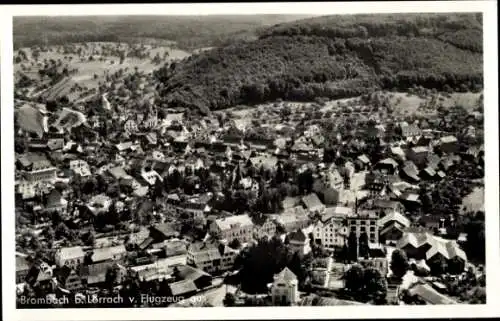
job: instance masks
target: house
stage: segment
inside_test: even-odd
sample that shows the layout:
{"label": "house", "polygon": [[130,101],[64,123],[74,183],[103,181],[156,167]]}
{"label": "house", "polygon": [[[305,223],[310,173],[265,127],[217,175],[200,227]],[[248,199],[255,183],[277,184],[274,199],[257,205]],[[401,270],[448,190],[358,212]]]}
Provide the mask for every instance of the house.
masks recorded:
{"label": "house", "polygon": [[302,197],[302,203],[309,212],[310,213],[320,213],[324,211],[325,207],[325,205],[323,204],[315,193],[312,193]]}
{"label": "house", "polygon": [[409,124],[405,122],[403,122],[399,124],[399,129],[400,127],[402,137],[407,138],[413,138],[421,135],[421,129],[415,124]]}
{"label": "house", "polygon": [[301,229],[297,229],[299,230],[289,233],[288,236],[289,246],[290,246],[293,252],[297,252],[300,254],[304,254],[306,243],[307,241],[307,237]]}
{"label": "house", "polygon": [[344,247],[348,233],[348,228],[342,223],[345,221],[345,217],[339,217],[334,214],[325,215],[313,226],[313,235],[315,243],[323,245],[327,249],[332,250],[339,247]]}
{"label": "house", "polygon": [[53,189],[49,194],[46,199],[45,208],[48,210],[64,212],[67,206],[68,202],[63,198],[61,193],[56,189]]}
{"label": "house", "polygon": [[379,234],[380,228],[377,223],[378,221],[378,216],[373,213],[369,213],[365,214],[359,214],[355,216],[348,219],[348,229],[349,233],[355,233],[358,240],[361,234],[366,233],[368,237],[369,242],[374,243],[379,243]]}
{"label": "house", "polygon": [[238,256],[239,251],[233,249],[228,246],[216,241],[200,242],[191,244],[188,249],[187,256],[187,264],[198,268],[210,274],[224,272],[229,270],[233,267],[237,254]]}
{"label": "house", "polygon": [[62,150],[64,146],[64,138],[49,138],[47,142],[47,146],[50,151],[55,151]]}
{"label": "house", "polygon": [[435,169],[437,168],[441,160],[441,158],[437,155],[433,153],[429,153],[427,156],[426,163],[425,165],[430,168]]}
{"label": "house", "polygon": [[77,269],[83,264],[83,260],[85,256],[85,252],[81,246],[76,246],[72,247],[67,247],[58,249],[55,254],[55,262],[58,267],[68,266],[72,268]]}
{"label": "house", "polygon": [[275,235],[276,234],[277,226],[276,221],[272,220],[270,216],[266,215],[260,215],[260,217],[253,217],[254,229],[254,233],[258,240],[265,236],[271,237]]}
{"label": "house", "polygon": [[404,233],[405,229],[409,227],[411,223],[410,220],[400,213],[395,211],[390,213],[379,219],[377,223],[379,227],[380,231],[380,239],[384,242],[396,242],[401,239]]}
{"label": "house", "polygon": [[188,297],[194,295],[197,291],[198,293],[198,289],[195,283],[191,280],[183,280],[175,282],[169,284],[170,293],[175,297],[179,296],[182,298]]}
{"label": "house", "polygon": [[436,148],[443,153],[454,153],[458,151],[458,141],[456,137],[454,136],[448,135],[450,136],[445,136],[440,138],[436,144]]}
{"label": "house", "polygon": [[36,292],[40,291],[43,293],[51,293],[53,289],[53,283],[52,278],[53,280],[54,273],[53,269],[47,263],[43,262],[38,262],[31,266],[26,276],[25,282],[33,288]]}
{"label": "house", "polygon": [[21,197],[24,200],[31,199],[35,197],[36,195],[36,187],[37,183],[35,182],[29,181],[22,179],[24,180],[17,181],[16,184],[16,188],[17,192]]}
{"label": "house", "polygon": [[433,288],[430,284],[424,283],[417,283],[411,287],[408,291],[408,295],[414,299],[412,300],[418,299],[417,300],[429,305],[438,305],[459,304],[456,301],[440,293]]}
{"label": "house", "polygon": [[282,271],[274,276],[274,280],[271,291],[273,305],[293,305],[297,302],[299,298],[298,287],[298,280],[295,274],[286,267]]}
{"label": "house", "polygon": [[117,245],[117,246],[97,248],[93,249],[90,257],[93,263],[110,262],[120,262],[124,261],[127,255],[127,251],[124,245]]}
{"label": "house", "polygon": [[405,161],[406,159],[406,154],[404,150],[399,146],[391,146],[390,149],[390,156],[393,157],[397,160],[401,161]]}
{"label": "house", "polygon": [[138,131],[138,127],[136,121],[133,119],[128,119],[124,124],[124,131],[127,133],[132,134],[130,133],[135,133]]}
{"label": "house", "polygon": [[178,205],[178,209],[186,213],[192,218],[203,218],[210,213],[212,209],[211,208],[208,204],[188,200],[179,206]]}
{"label": "house", "polygon": [[285,231],[289,232],[307,227],[309,225],[310,219],[305,209],[301,206],[296,206],[288,209],[285,209],[283,213],[279,215],[275,218],[275,222],[280,226],[283,227]]}
{"label": "house", "polygon": [[439,168],[446,172],[453,168],[454,167],[461,161],[461,157],[458,155],[451,155],[442,159],[439,165]]}
{"label": "house", "polygon": [[427,264],[431,266],[434,261],[442,257],[448,264],[448,266],[452,263],[457,270],[463,270],[467,261],[467,257],[465,253],[458,245],[455,241],[443,239],[426,232],[416,233],[409,232],[404,234],[404,235],[398,242],[396,246],[406,252],[407,256],[416,260],[420,260],[425,259]]}
{"label": "house", "polygon": [[300,202],[300,197],[293,197],[287,196],[283,199],[282,204],[282,206],[284,210],[297,206]]}
{"label": "house", "polygon": [[327,288],[329,286],[330,276],[332,270],[333,264],[333,260],[330,256],[325,258],[315,258],[311,263],[311,280],[312,284]]}
{"label": "house", "polygon": [[75,269],[71,268],[68,266],[63,266],[58,270],[57,277],[58,284],[60,284],[62,288],[72,292],[80,290],[83,286],[82,285],[82,280],[80,276]]}
{"label": "house", "polygon": [[158,243],[175,238],[179,237],[179,232],[175,230],[175,229],[172,224],[166,223],[161,223],[150,227],[149,230],[150,231],[149,236],[153,241],[154,243]]}
{"label": "house", "polygon": [[362,266],[367,267],[372,267],[379,271],[380,272],[382,276],[387,276],[389,272],[389,266],[388,261],[386,257],[372,257],[370,258],[360,259],[359,262]]}
{"label": "house", "polygon": [[424,166],[427,160],[427,157],[430,151],[428,147],[422,146],[415,146],[417,147],[410,148],[407,153],[407,159],[410,160],[419,166]]}
{"label": "house", "polygon": [[248,214],[242,214],[218,219],[213,222],[210,226],[210,230],[211,232],[221,236],[221,239],[225,239],[230,242],[235,239],[237,239],[243,243],[247,242],[251,240],[253,236],[254,224]]}
{"label": "house", "polygon": [[26,277],[31,267],[31,265],[28,261],[25,256],[21,256],[16,254],[16,284],[24,283],[26,279]]}
{"label": "house", "polygon": [[22,169],[21,172],[23,177],[28,181],[35,182],[53,182],[56,178],[57,168],[53,166],[46,156],[42,154],[37,154],[31,153],[26,155],[22,155],[18,160],[22,165]]}
{"label": "house", "polygon": [[337,168],[330,168],[330,169],[325,175],[328,187],[338,190],[342,189],[344,186],[344,177],[342,176]]}
{"label": "house", "polygon": [[86,161],[79,159],[75,159],[77,160],[72,160],[69,162],[69,166],[70,170],[74,172],[75,175],[79,175],[82,177],[87,177],[91,175],[92,174],[89,165]]}
{"label": "house", "polygon": [[108,196],[104,194],[98,194],[90,199],[86,206],[89,211],[95,216],[108,211],[112,203],[112,199]]}
{"label": "house", "polygon": [[397,161],[391,158],[387,158],[380,161],[375,165],[374,169],[380,170],[385,172],[389,174],[397,174],[398,167],[399,165]]}
{"label": "house", "polygon": [[419,173],[418,168],[412,161],[406,161],[403,166],[400,173],[401,178],[411,183],[416,183],[420,181]]}
{"label": "house", "polygon": [[173,273],[172,273],[176,280],[188,280],[193,282],[199,290],[207,287],[212,285],[212,276],[209,274],[198,268],[193,267],[189,265],[175,265],[173,268]]}
{"label": "house", "polygon": [[371,162],[369,158],[364,154],[359,156],[358,156],[356,160],[355,159],[355,164],[358,170],[363,171],[361,170],[366,170],[371,164]]}

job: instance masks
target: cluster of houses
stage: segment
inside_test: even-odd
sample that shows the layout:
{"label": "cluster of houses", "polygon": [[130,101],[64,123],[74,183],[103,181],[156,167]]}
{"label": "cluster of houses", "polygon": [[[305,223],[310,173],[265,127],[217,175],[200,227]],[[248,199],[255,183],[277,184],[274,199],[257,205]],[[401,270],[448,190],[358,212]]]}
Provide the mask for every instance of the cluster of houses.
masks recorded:
{"label": "cluster of houses", "polygon": [[[49,114],[44,108],[24,105],[17,109],[16,118],[17,129],[16,138],[24,150],[16,152],[16,194],[19,211],[58,212],[64,220],[79,224],[92,221],[113,206],[119,212],[133,202],[132,211],[152,213],[154,219],[146,233],[129,233],[137,248],[130,252],[122,240],[112,246],[88,247],[81,245],[59,247],[55,252],[53,265],[41,261],[31,265],[24,254],[16,256],[16,281],[38,287],[72,291],[100,287],[107,282],[106,273],[111,269],[116,271],[116,284],[126,277],[135,277],[146,282],[168,279],[171,293],[181,295],[196,293],[211,285],[212,276],[231,271],[240,250],[231,245],[236,240],[244,247],[264,236],[287,235],[288,244],[303,255],[312,249],[310,244],[319,245],[332,252],[347,245],[349,236],[354,234],[358,240],[365,234],[374,252],[382,245],[395,246],[405,251],[411,259],[426,261],[430,265],[438,258],[465,265],[467,258],[456,242],[435,237],[435,230],[446,230],[447,216],[427,218],[424,231],[418,219],[406,215],[421,205],[417,185],[422,180],[433,182],[444,178],[450,169],[467,156],[484,157],[482,144],[471,147],[465,154],[459,150],[459,139],[452,135],[437,134],[431,130],[422,130],[415,124],[402,123],[397,126],[404,141],[383,145],[383,159],[372,163],[370,155],[360,154],[340,165],[322,163],[324,139],[319,125],[306,126],[300,136],[292,139],[289,132],[295,130],[293,121],[274,126],[262,126],[267,136],[248,135],[249,128],[232,119],[223,124],[211,115],[195,120],[186,120],[181,113],[168,113],[164,119],[159,119],[156,107],[145,113],[113,113],[110,120],[96,115],[86,118],[81,112],[67,108],[57,113],[54,122],[48,122]],[[221,195],[202,190],[199,182],[194,184],[192,194],[171,193],[161,200],[169,207],[185,213],[189,219],[207,220],[208,234],[218,236],[204,241],[189,240],[179,233],[165,213],[156,213],[157,204],[148,199],[157,185],[174,172],[184,173],[202,169],[216,175],[224,173],[240,177],[239,186],[259,194],[259,184],[251,178],[236,174],[238,164],[250,162],[256,166],[272,170],[282,161],[290,158],[303,168],[310,168],[314,171],[312,191],[306,195],[286,196],[278,213],[262,215],[257,219],[249,214],[223,215],[213,209],[213,200]],[[297,302],[298,294],[296,277],[286,268],[277,275],[271,292],[274,303],[293,304]],[[94,191],[95,185],[83,203],[76,188],[58,189],[54,185],[80,180],[83,189],[87,181],[97,177],[108,185],[120,186],[118,196],[112,197],[108,191]],[[328,261],[316,270],[320,284],[328,286],[332,263]],[[111,121],[119,127],[107,137],[100,137],[99,131]],[[372,261],[387,275],[387,262],[380,252]],[[366,134],[381,138],[385,129],[379,124]],[[113,111],[109,102],[104,95],[101,102],[104,110]],[[467,128],[467,137],[474,134],[474,128]]]}

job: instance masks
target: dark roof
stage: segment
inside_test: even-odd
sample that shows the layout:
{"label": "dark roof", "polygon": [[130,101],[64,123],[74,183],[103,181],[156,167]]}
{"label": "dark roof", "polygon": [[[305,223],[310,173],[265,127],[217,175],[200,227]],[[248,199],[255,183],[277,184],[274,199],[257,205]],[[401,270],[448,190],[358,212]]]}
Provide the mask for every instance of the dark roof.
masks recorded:
{"label": "dark roof", "polygon": [[187,294],[189,293],[196,292],[198,289],[193,280],[184,280],[176,282],[169,284],[169,285],[172,295],[176,296],[177,295]]}
{"label": "dark roof", "polygon": [[188,280],[195,281],[201,278],[202,277],[212,277],[207,273],[202,270],[186,265],[180,265],[182,266],[178,266],[174,267],[177,268],[179,273],[178,272],[179,277],[183,279],[184,280]]}
{"label": "dark roof", "polygon": [[175,229],[172,224],[168,223],[162,223],[154,226],[152,227],[163,234],[167,237],[177,236],[178,234],[178,233]]}
{"label": "dark roof", "polygon": [[306,240],[306,236],[303,232],[303,231],[299,229],[300,230],[294,231],[296,232],[291,232],[288,237],[289,237],[289,240],[293,240],[299,242],[305,242]]}

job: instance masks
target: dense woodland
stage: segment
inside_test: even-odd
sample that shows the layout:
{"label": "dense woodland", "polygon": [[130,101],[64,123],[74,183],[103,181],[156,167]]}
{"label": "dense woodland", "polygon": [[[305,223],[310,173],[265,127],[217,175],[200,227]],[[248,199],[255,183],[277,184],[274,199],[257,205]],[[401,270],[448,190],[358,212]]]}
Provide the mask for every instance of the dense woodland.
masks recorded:
{"label": "dense woodland", "polygon": [[176,43],[179,48],[189,50],[222,45],[230,39],[247,39],[255,37],[255,29],[263,26],[267,26],[282,22],[295,20],[307,16],[293,15],[250,15],[244,16],[136,16],[122,17],[118,16],[92,17],[20,17],[13,20],[14,48],[18,49],[22,47],[60,45],[75,42],[117,42],[121,41],[151,38],[171,41]]}
{"label": "dense woodland", "polygon": [[176,64],[167,65],[157,72],[156,76],[163,84],[162,95],[168,105],[198,108],[203,112],[225,108],[238,104],[253,104],[274,100],[278,98],[300,101],[312,101],[316,96],[334,99],[355,96],[371,91],[375,88],[404,90],[416,86],[446,91],[463,91],[482,89],[483,77],[481,15],[469,14],[443,17],[438,15],[430,15],[419,18],[412,15],[395,20],[385,16],[350,16],[342,19],[337,16],[316,18],[276,26],[262,32],[258,40],[236,42],[216,49],[191,56]]}

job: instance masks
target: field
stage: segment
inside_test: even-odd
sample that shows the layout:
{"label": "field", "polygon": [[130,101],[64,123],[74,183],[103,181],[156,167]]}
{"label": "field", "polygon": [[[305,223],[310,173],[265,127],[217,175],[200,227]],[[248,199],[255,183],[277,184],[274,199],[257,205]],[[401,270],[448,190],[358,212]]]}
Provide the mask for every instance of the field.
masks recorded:
{"label": "field", "polygon": [[[58,46],[49,47],[49,51],[40,51],[37,62],[32,57],[32,50],[29,48],[22,48],[29,60],[21,63],[14,64],[14,71],[17,78],[22,73],[40,83],[48,83],[48,80],[42,81],[38,72],[47,61],[61,61],[61,69],[66,66],[70,69],[77,69],[76,73],[70,76],[73,81],[83,87],[92,88],[97,88],[100,82],[105,81],[106,74],[112,74],[122,69],[125,73],[134,71],[136,67],[139,71],[150,73],[154,70],[161,67],[166,62],[181,59],[191,54],[185,51],[164,46],[146,45],[144,50],[150,56],[143,59],[135,57],[126,57],[121,65],[120,62],[120,57],[111,55],[99,55],[94,53],[99,51],[104,46],[113,47],[118,46],[118,43],[94,42],[96,43],[74,44],[75,48],[82,51],[79,54],[75,53],[64,53],[63,48]],[[157,55],[161,58],[161,63],[156,65],[151,59]],[[119,48],[127,51],[130,50],[127,44],[120,44]],[[92,61],[88,60],[91,55]]]}

